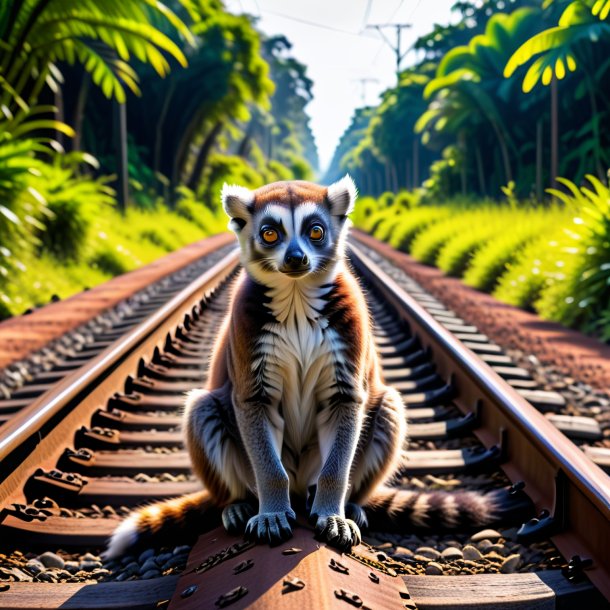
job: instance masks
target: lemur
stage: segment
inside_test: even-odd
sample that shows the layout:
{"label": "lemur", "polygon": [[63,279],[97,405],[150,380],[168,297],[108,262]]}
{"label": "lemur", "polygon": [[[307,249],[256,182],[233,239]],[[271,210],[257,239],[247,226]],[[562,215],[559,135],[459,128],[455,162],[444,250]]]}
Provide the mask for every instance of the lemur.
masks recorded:
{"label": "lemur", "polygon": [[317,538],[345,551],[359,542],[363,526],[376,507],[402,526],[435,526],[486,525],[508,507],[500,494],[418,492],[395,489],[385,486],[405,467],[406,411],[399,392],[384,383],[363,291],[345,260],[346,236],[357,193],[349,175],[326,188],[306,181],[277,182],[252,191],[243,187],[224,185],[221,200],[240,245],[243,269],[235,284],[230,307],[213,350],[207,388],[189,393],[182,424],[194,471],[205,487],[201,493],[146,507],[128,517],[114,533],[106,556],[117,556],[146,537],[156,537],[199,525],[208,509],[216,508],[227,531],[274,545],[290,538],[297,504],[305,501]]}

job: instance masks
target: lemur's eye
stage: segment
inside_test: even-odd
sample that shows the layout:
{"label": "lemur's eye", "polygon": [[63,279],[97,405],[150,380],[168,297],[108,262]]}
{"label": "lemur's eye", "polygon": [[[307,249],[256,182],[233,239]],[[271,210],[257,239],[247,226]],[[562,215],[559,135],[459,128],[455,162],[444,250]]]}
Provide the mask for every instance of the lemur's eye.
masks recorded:
{"label": "lemur's eye", "polygon": [[268,244],[272,244],[276,242],[279,237],[278,233],[275,229],[268,227],[263,227],[261,231],[261,236],[264,242]]}
{"label": "lemur's eye", "polygon": [[324,229],[319,225],[313,225],[310,230],[310,231],[309,235],[311,240],[315,241],[319,241],[323,239],[324,235]]}

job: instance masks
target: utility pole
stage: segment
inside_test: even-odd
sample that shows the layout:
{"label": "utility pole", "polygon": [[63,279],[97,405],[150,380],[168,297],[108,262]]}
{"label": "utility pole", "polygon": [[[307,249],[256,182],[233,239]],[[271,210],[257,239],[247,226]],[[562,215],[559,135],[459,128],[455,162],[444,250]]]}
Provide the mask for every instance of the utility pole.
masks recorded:
{"label": "utility pole", "polygon": [[366,105],[366,88],[367,84],[372,83],[378,83],[379,81],[378,79],[365,77],[365,78],[354,79],[353,78],[354,82],[359,82],[361,85],[361,96],[362,106]]}
{"label": "utility pole", "polygon": [[[375,24],[367,25],[365,29],[373,29],[377,31],[395,54],[396,68],[397,79],[400,72],[400,66],[401,62],[409,51],[411,47],[407,48],[407,50],[403,52],[402,47],[401,34],[403,29],[408,29],[412,27],[412,24],[406,23],[388,23],[384,24]],[[386,28],[394,28],[395,32],[396,42],[394,43],[389,39],[383,31]]]}

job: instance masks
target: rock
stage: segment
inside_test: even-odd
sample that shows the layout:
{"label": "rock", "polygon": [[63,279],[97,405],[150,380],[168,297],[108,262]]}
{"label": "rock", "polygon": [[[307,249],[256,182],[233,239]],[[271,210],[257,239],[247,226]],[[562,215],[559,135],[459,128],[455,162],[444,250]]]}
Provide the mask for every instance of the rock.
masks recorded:
{"label": "rock", "polygon": [[393,545],[391,542],[384,542],[377,545],[376,544],[376,549],[379,550],[385,550],[390,549],[394,546]]}
{"label": "rock", "polygon": [[426,566],[425,573],[427,575],[442,575],[443,573],[443,567],[439,564],[435,562],[431,562]]}
{"label": "rock", "polygon": [[395,555],[400,555],[412,557],[413,555],[413,551],[405,547],[401,546],[397,546],[394,552]]}
{"label": "rock", "polygon": [[22,582],[30,582],[33,580],[31,575],[26,573],[17,567],[13,567],[8,569],[16,579],[17,581]]}
{"label": "rock", "polygon": [[186,557],[182,556],[173,557],[163,564],[162,569],[164,571],[171,569],[180,567],[185,565],[186,561]]}
{"label": "rock", "polygon": [[57,582],[57,577],[51,572],[42,572],[35,577],[36,582],[45,582],[52,583]]}
{"label": "rock", "polygon": [[162,553],[155,558],[155,561],[158,566],[161,566],[171,559],[171,558],[175,556],[171,553]]}
{"label": "rock", "polygon": [[500,572],[503,573],[508,574],[516,572],[521,562],[521,558],[519,554],[511,555],[504,560],[500,568]]}
{"label": "rock", "polygon": [[98,561],[98,563],[101,559],[100,557],[88,552],[83,555],[82,554],[81,561]]}
{"label": "rock", "polygon": [[382,562],[387,560],[388,558],[387,554],[383,552],[377,552],[376,555],[377,560]]}
{"label": "rock", "polygon": [[80,564],[80,570],[87,572],[90,572],[96,569],[102,568],[102,563],[98,561],[90,561],[86,560],[88,561],[81,561]]}
{"label": "rock", "polygon": [[80,569],[80,563],[76,561],[66,561],[65,564],[64,568],[73,574],[79,571]]}
{"label": "rock", "polygon": [[502,536],[500,533],[495,530],[491,529],[486,529],[474,534],[470,539],[473,542],[479,542],[483,540],[488,540],[492,542],[498,541]]}
{"label": "rock", "polygon": [[141,578],[145,580],[159,577],[161,575],[159,571],[154,569],[151,569],[142,574]]}
{"label": "rock", "polygon": [[142,564],[147,560],[151,558],[154,558],[155,552],[154,554],[154,549],[148,549],[144,551],[143,551],[138,558],[138,562]]}
{"label": "rock", "polygon": [[191,546],[187,545],[182,545],[184,546],[179,546],[175,548],[174,549],[172,553],[174,554],[172,555],[181,555],[187,553],[189,553],[191,549]]}
{"label": "rock", "polygon": [[447,547],[441,554],[442,558],[448,561],[453,561],[463,559],[464,555],[461,549],[453,547]]}
{"label": "rock", "polygon": [[482,556],[479,550],[475,547],[471,545],[466,545],[463,549],[463,555],[464,559],[471,561],[475,561],[480,560]]}
{"label": "rock", "polygon": [[150,570],[157,570],[158,566],[154,558],[150,557],[141,565],[140,570],[140,574],[144,574],[146,572]]}
{"label": "rock", "polygon": [[432,559],[426,556],[418,554],[413,555],[413,559],[419,562],[426,563],[433,561]]}
{"label": "rock", "polygon": [[500,555],[504,555],[508,552],[505,546],[500,544],[495,544],[490,546],[486,549],[487,554],[488,553],[494,553],[494,552]]}
{"label": "rock", "polygon": [[51,571],[59,581],[64,581],[72,577],[72,575],[66,570],[55,569]]}
{"label": "rock", "polygon": [[35,559],[31,559],[26,563],[25,567],[30,574],[34,576],[41,572],[45,571],[45,566],[39,560]]}
{"label": "rock", "polygon": [[124,573],[128,575],[129,576],[135,575],[139,573],[140,567],[138,563],[134,561],[129,564],[123,568],[122,573]]}
{"label": "rock", "polygon": [[61,557],[54,553],[50,552],[45,552],[37,558],[46,568],[56,568],[63,569],[65,565],[65,561]]}
{"label": "rock", "polygon": [[100,569],[96,569],[91,573],[92,577],[98,578],[102,578],[111,574],[111,571],[103,568],[98,568]]}
{"label": "rock", "polygon": [[484,553],[492,546],[493,546],[491,541],[487,539],[482,539],[484,540],[479,541],[476,545],[479,550]]}
{"label": "rock", "polygon": [[438,559],[441,554],[437,549],[430,547],[419,547],[416,551],[416,553],[432,560]]}

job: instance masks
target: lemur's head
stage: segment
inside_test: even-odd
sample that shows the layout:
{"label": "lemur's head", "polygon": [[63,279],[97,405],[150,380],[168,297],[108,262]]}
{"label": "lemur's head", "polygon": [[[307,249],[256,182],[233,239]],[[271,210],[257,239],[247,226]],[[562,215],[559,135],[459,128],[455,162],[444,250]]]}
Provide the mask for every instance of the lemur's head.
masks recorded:
{"label": "lemur's head", "polygon": [[247,270],[255,280],[265,285],[274,285],[279,277],[296,280],[317,278],[326,281],[335,271],[337,262],[343,259],[344,251],[344,241],[348,226],[347,215],[353,210],[357,193],[355,185],[350,176],[346,176],[328,188],[305,181],[289,181],[273,183],[252,191],[240,186],[225,184],[222,190],[223,207],[231,219],[229,226],[237,235],[242,252],[242,261]]}

